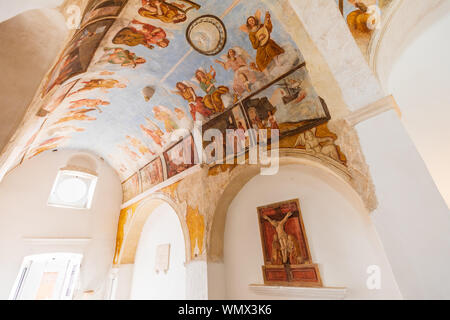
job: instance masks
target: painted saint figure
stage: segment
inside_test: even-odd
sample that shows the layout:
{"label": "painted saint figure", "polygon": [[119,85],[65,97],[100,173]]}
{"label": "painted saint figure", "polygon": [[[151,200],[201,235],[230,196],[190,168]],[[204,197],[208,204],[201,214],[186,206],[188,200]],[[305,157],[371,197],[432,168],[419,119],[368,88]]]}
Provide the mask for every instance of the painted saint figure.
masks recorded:
{"label": "painted saint figure", "polygon": [[247,17],[246,28],[246,32],[248,32],[249,38],[253,48],[257,50],[256,55],[256,64],[255,68],[260,71],[266,72],[266,69],[271,62],[277,57],[286,51],[278,45],[270,36],[273,29],[270,13],[266,11],[264,23],[261,23],[259,17],[259,10],[254,16]]}
{"label": "painted saint figure", "polygon": [[214,68],[210,65],[210,71],[207,73],[201,69],[199,69],[195,72],[195,76],[200,85],[201,89],[207,94],[203,98],[203,102],[206,107],[211,110],[215,113],[224,111],[225,107],[221,96],[229,92],[229,89],[225,86],[215,86],[216,80],[216,72]]}
{"label": "painted saint figure", "polygon": [[96,109],[100,113],[102,113],[102,111],[99,107],[99,106],[103,106],[110,105],[110,102],[101,100],[102,99],[79,99],[81,100],[71,101],[70,104],[69,109],[75,109],[83,107],[92,108]]}
{"label": "painted saint figure", "polygon": [[157,19],[165,23],[175,23],[173,24],[184,22],[187,18],[185,13],[181,10],[175,4],[171,3],[161,0],[142,0],[142,7],[138,11],[141,16],[152,19]]}
{"label": "painted saint figure", "polygon": [[141,57],[137,57],[136,54],[128,50],[121,48],[104,48],[105,53],[100,59],[97,63],[104,63],[106,62],[112,64],[118,64],[122,66],[122,67],[126,67],[130,66],[136,69],[137,65],[145,63],[147,61]]}
{"label": "painted saint figure", "polygon": [[142,26],[140,30],[134,27],[128,27],[124,28],[118,32],[112,41],[115,44],[124,44],[128,46],[132,46],[143,45],[149,49],[153,49],[155,45],[165,49],[168,46],[170,42],[165,31],[163,29],[149,24],[143,23],[133,18],[132,23],[133,24]]}
{"label": "painted saint figure", "polygon": [[226,70],[230,69],[234,72],[233,89],[238,96],[242,96],[244,92],[251,93],[251,86],[255,83],[256,79],[255,71],[251,69],[247,62],[248,58],[248,54],[243,49],[239,47],[234,47],[236,48],[229,49],[227,54],[224,58],[225,62],[216,58],[215,62],[221,65]]}
{"label": "painted saint figure", "polygon": [[205,119],[210,117],[214,112],[205,106],[203,102],[203,98],[196,95],[194,89],[190,86],[189,86],[182,82],[177,82],[176,87],[177,91],[174,91],[174,93],[180,95],[185,101],[189,102],[190,112],[192,117],[194,121],[199,120],[203,120],[198,118],[198,114]]}
{"label": "painted saint figure", "polygon": [[128,87],[126,85],[121,83],[117,80],[111,79],[94,79],[87,81],[83,81],[84,87],[70,94],[69,96],[82,92],[92,90],[99,88],[100,89],[104,92],[107,93],[109,89],[116,88],[124,88]]}

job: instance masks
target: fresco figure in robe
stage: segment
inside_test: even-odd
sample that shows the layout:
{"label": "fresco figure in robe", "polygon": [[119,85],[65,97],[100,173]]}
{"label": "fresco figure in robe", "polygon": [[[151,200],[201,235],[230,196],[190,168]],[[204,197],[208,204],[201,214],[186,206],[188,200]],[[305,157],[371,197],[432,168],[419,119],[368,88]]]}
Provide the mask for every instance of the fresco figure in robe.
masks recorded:
{"label": "fresco figure in robe", "polygon": [[110,102],[101,100],[102,99],[81,99],[79,100],[71,101],[70,104],[69,109],[75,109],[83,107],[92,108],[96,109],[100,113],[104,112],[102,110],[99,106],[105,106],[110,105]]}
{"label": "fresco figure in robe", "polygon": [[117,80],[111,79],[94,79],[87,81],[83,81],[84,87],[68,95],[70,96],[81,92],[93,90],[98,88],[102,90],[103,92],[107,93],[109,89],[116,88],[127,88],[126,84],[121,83]]}
{"label": "fresco figure in robe", "polygon": [[[97,119],[96,117],[93,117],[86,115],[86,112],[82,113],[75,113],[71,115],[60,118],[59,120],[52,124],[54,125],[66,122],[73,121],[93,121]],[[93,110],[88,110],[91,111]]]}
{"label": "fresco figure in robe", "polygon": [[224,111],[225,107],[221,96],[229,92],[229,89],[225,86],[215,86],[216,80],[216,72],[214,68],[210,65],[210,71],[207,73],[201,69],[197,69],[195,73],[195,77],[199,83],[200,87],[206,94],[203,98],[203,102],[206,107],[216,113]]}
{"label": "fresco figure in robe", "polygon": [[179,127],[177,123],[176,118],[172,111],[167,108],[168,107],[162,106],[156,106],[153,108],[153,112],[156,119],[161,121],[165,124],[164,125],[166,132],[171,133],[176,130],[180,128]]}
{"label": "fresco figure in robe", "polygon": [[170,42],[165,31],[162,28],[141,22],[133,18],[132,24],[139,25],[143,26],[139,30],[132,26],[124,28],[118,32],[112,41],[115,44],[123,44],[128,46],[132,46],[143,45],[150,49],[154,49],[155,45],[161,48],[166,48]]}
{"label": "fresco figure in robe", "polygon": [[193,88],[182,82],[178,82],[176,85],[177,90],[173,92],[179,95],[185,100],[189,103],[190,111],[193,121],[200,120],[204,119],[199,119],[198,115],[206,120],[208,118],[214,113],[212,109],[207,108],[203,102],[203,98],[196,95],[196,94]]}
{"label": "fresco figure in robe", "polygon": [[151,155],[155,155],[155,153],[150,150],[143,142],[133,136],[127,135],[126,137],[127,139],[133,147],[134,147],[143,155],[149,154]]}
{"label": "fresco figure in robe", "polygon": [[120,65],[123,67],[129,67],[136,68],[140,64],[146,63],[145,59],[141,57],[137,57],[136,54],[128,50],[121,48],[112,48],[106,47],[104,49],[105,53],[100,59],[97,63],[107,63]]}
{"label": "fresco figure in robe", "polygon": [[252,64],[253,68],[259,71],[268,73],[266,70],[270,63],[275,60],[277,64],[276,58],[286,51],[278,45],[271,37],[271,33],[273,29],[270,13],[266,11],[264,22],[261,22],[259,9],[254,16],[247,17],[246,25],[241,27],[241,30],[248,33],[249,39],[253,47],[256,51],[256,64]]}
{"label": "fresco figure in robe", "polygon": [[243,49],[239,47],[236,47],[229,49],[227,54],[222,57],[222,60],[216,59],[215,62],[219,64],[226,70],[230,70],[230,69],[234,72],[233,89],[238,96],[242,96],[246,92],[250,93],[252,91],[252,87],[255,82],[257,78],[257,71],[253,70],[247,62],[250,58],[247,52]]}
{"label": "fresco figure in robe", "polygon": [[139,125],[143,133],[147,135],[151,140],[161,148],[162,148],[164,143],[165,143],[164,137],[164,133],[162,131],[153,121],[146,117],[146,121],[148,126],[143,125]]}
{"label": "fresco figure in robe", "polygon": [[138,12],[141,16],[152,19],[157,19],[165,23],[174,23],[172,24],[180,23],[186,21],[187,17],[185,13],[179,8],[174,4],[166,1],[160,0],[142,0],[142,8],[140,8]]}
{"label": "fresco figure in robe", "polygon": [[134,161],[137,161],[142,158],[135,152],[131,150],[128,146],[124,145],[119,145],[119,147],[130,159]]}

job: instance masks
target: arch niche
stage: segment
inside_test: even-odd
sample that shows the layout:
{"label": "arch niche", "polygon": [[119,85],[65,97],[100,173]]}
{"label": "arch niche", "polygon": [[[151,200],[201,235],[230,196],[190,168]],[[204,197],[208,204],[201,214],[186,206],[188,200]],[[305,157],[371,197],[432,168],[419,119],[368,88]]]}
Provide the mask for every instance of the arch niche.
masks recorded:
{"label": "arch niche", "polygon": [[[280,170],[275,176],[258,176],[259,170],[246,171],[234,177],[225,190],[215,213],[209,235],[208,266],[208,286],[209,298],[216,299],[303,299],[288,292],[262,296],[248,286],[254,284],[263,285],[261,266],[264,265],[256,207],[287,200],[299,199],[313,262],[318,263],[322,279],[325,287],[347,287],[347,297],[351,299],[364,299],[397,298],[401,297],[388,261],[369,214],[362,200],[350,184],[351,179],[346,172],[323,159],[318,159],[306,154],[284,154],[280,159]],[[379,265],[383,274],[382,290],[370,290],[366,288],[367,268],[374,264]]]}
{"label": "arch niche", "polygon": [[[185,299],[187,283],[186,274],[186,265],[189,261],[190,255],[190,248],[189,235],[182,208],[166,195],[157,193],[140,203],[136,208],[132,217],[125,227],[123,242],[118,259],[119,265],[133,265],[133,272],[130,282],[130,299]],[[155,270],[157,246],[170,244],[169,267],[167,272]]]}

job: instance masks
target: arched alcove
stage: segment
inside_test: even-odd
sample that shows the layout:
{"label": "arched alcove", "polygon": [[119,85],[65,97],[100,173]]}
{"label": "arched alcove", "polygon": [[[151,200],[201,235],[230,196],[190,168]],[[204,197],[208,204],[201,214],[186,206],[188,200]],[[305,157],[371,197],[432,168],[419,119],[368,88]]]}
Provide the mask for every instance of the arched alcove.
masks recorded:
{"label": "arched alcove", "polygon": [[[249,289],[249,284],[264,284],[261,268],[263,264],[261,241],[256,207],[287,200],[299,199],[313,262],[318,263],[324,287],[347,287],[347,299],[397,299],[401,297],[389,264],[369,215],[358,195],[343,179],[320,166],[296,163],[281,166],[279,172],[272,176],[256,175],[246,180],[225,209],[223,241],[223,260],[208,261],[208,285],[210,298],[229,299],[293,299],[288,296],[260,296]],[[366,286],[367,268],[372,265],[380,266],[382,277],[381,290],[369,290]],[[216,235],[211,234],[212,240]]]}
{"label": "arched alcove", "polygon": [[[186,270],[185,266],[186,256],[184,236],[182,231],[181,224],[176,213],[169,204],[165,203],[155,208],[145,223],[138,243],[133,271],[130,299],[148,300],[161,299],[167,300],[172,299],[186,299]],[[167,271],[156,271],[158,255],[161,249],[167,253],[162,246],[169,245],[168,267]]]}
{"label": "arched alcove", "polygon": [[[225,223],[228,209],[232,201],[240,191],[251,179],[261,173],[261,166],[248,166],[231,180],[223,191],[213,216],[213,220],[207,236],[208,252],[208,261],[219,262],[223,262],[223,243]],[[302,150],[294,149],[279,149],[279,166],[283,166],[295,164],[318,168],[329,175],[337,178],[345,185],[347,189],[354,193],[354,197],[357,198],[361,205],[364,206],[360,197],[351,186],[351,176],[347,171],[345,166],[320,155],[313,155]]]}
{"label": "arched alcove", "polygon": [[119,253],[117,259],[116,264],[121,265],[134,264],[136,256],[136,253],[142,232],[147,220],[154,211],[159,207],[163,205],[169,205],[178,217],[185,240],[185,250],[186,262],[188,262],[190,258],[190,251],[189,232],[182,212],[182,208],[172,199],[166,195],[161,193],[154,193],[139,204],[135,210],[130,220],[124,228],[124,234],[121,248],[119,248]]}

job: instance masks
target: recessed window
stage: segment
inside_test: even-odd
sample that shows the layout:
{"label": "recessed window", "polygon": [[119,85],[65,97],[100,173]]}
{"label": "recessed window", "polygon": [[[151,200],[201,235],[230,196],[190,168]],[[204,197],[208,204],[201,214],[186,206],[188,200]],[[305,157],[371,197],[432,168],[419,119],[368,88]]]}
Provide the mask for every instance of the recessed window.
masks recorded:
{"label": "recessed window", "polygon": [[49,206],[61,207],[79,209],[89,209],[91,206],[97,180],[97,176],[89,174],[84,172],[68,170],[59,170],[48,201]]}

